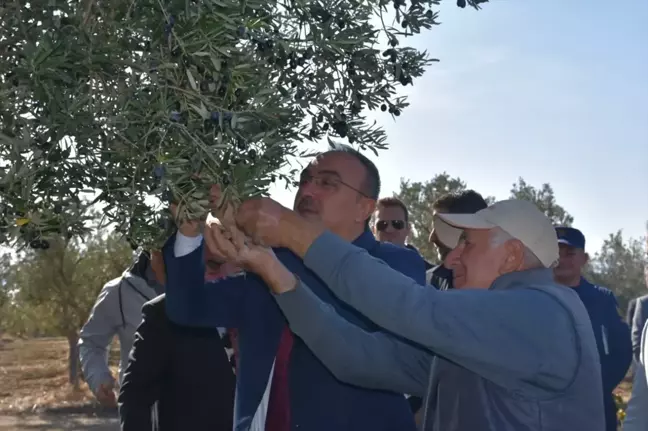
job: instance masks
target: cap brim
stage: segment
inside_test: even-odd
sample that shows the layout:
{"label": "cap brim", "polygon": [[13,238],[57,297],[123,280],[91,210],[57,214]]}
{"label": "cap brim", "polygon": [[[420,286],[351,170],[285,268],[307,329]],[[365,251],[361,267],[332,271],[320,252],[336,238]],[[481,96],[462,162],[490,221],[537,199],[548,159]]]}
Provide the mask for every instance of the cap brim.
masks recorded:
{"label": "cap brim", "polygon": [[448,248],[453,249],[457,246],[462,233],[462,229],[456,228],[450,225],[444,221],[436,215],[435,215],[433,223],[434,225],[434,234],[440,242]]}
{"label": "cap brim", "polygon": [[565,239],[558,239],[558,244],[562,244],[571,247],[576,248],[580,248],[580,247],[572,243]]}
{"label": "cap brim", "polygon": [[497,226],[485,220],[478,214],[452,214],[444,213],[442,214],[437,214],[438,217],[449,225],[462,230],[467,229],[491,229]]}

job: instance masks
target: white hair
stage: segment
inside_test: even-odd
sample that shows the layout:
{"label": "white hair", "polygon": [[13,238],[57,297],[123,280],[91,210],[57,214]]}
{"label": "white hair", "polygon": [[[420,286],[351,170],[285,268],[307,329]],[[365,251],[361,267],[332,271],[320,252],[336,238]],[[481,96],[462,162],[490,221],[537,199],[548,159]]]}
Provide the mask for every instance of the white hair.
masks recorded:
{"label": "white hair", "polygon": [[[496,227],[491,230],[490,237],[490,244],[491,248],[497,247],[511,240],[517,240],[507,232],[499,227]],[[529,269],[534,268],[545,267],[542,263],[538,258],[528,247],[524,246],[523,263],[525,268]]]}

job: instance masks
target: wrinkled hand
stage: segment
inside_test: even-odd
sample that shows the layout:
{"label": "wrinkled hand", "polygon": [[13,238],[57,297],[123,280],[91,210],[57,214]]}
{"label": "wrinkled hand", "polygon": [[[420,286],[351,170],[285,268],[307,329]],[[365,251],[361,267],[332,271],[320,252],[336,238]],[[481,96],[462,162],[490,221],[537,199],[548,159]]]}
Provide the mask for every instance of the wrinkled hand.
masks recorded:
{"label": "wrinkled hand", "polygon": [[286,221],[293,218],[299,217],[292,211],[284,207],[277,202],[269,198],[255,198],[244,202],[239,206],[236,217],[237,224],[255,243],[259,243],[266,246],[279,247],[285,246],[284,242],[287,232],[283,232],[287,229]]}
{"label": "wrinkled hand", "polygon": [[104,407],[115,408],[117,407],[117,403],[116,396],[114,390],[114,382],[108,383],[102,383],[98,389],[96,395],[96,397],[100,404],[104,406]]}
{"label": "wrinkled hand", "polygon": [[205,242],[210,251],[218,256],[222,256],[225,261],[231,262],[248,270],[261,274],[268,265],[277,259],[271,249],[258,245],[246,240],[243,234],[236,228],[227,227],[218,219],[210,215],[206,223],[207,227],[205,231]]}

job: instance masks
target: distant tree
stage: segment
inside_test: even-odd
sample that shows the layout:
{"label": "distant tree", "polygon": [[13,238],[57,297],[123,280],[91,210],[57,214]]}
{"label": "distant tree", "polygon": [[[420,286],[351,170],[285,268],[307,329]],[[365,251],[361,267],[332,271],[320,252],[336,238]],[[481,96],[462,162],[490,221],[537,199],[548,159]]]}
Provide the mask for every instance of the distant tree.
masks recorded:
{"label": "distant tree", "polygon": [[646,238],[624,240],[621,230],[617,231],[605,240],[601,249],[592,258],[586,274],[592,282],[612,289],[617,297],[621,309],[625,310],[631,299],[647,293],[645,275],[644,271],[648,264],[647,251],[644,247]]}
{"label": "distant tree", "polygon": [[444,172],[435,176],[431,180],[424,182],[410,182],[409,180],[401,179],[399,192],[395,194],[408,207],[410,223],[412,227],[412,232],[408,240],[409,243],[418,249],[423,256],[431,262],[439,262],[439,257],[436,249],[428,240],[432,226],[432,203],[441,196],[448,193],[460,192],[466,189],[466,184],[458,177],[452,177],[448,174]]}
{"label": "distant tree", "polygon": [[561,206],[556,203],[553,189],[549,183],[545,183],[538,189],[530,185],[523,179],[519,178],[517,183],[514,184],[511,190],[511,198],[528,200],[535,203],[552,221],[555,225],[570,226],[573,222],[573,217]]}
{"label": "distant tree", "polygon": [[75,386],[79,383],[77,342],[80,328],[84,323],[102,285],[109,280],[118,276],[128,265],[132,257],[132,251],[128,244],[115,234],[95,234],[87,239],[84,243],[78,240],[50,239],[50,247],[45,250],[37,250],[29,249],[21,253],[17,263],[11,266],[10,286],[15,292],[11,305],[14,317],[13,328],[15,332],[28,332],[66,337],[69,345],[69,382]]}

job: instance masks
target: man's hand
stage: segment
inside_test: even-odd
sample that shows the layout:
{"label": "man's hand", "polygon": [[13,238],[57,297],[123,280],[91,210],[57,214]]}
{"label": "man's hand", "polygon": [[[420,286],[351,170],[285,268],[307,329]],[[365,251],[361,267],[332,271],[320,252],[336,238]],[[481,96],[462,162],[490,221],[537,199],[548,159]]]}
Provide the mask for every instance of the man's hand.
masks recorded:
{"label": "man's hand", "polygon": [[170,210],[174,220],[178,226],[178,231],[183,235],[189,237],[197,237],[201,232],[201,226],[202,222],[198,220],[185,220],[181,222],[179,220],[179,209],[178,204],[170,204]]}
{"label": "man's hand", "polygon": [[102,406],[110,408],[117,408],[117,403],[116,396],[114,390],[114,382],[100,384],[96,394],[97,399]]}
{"label": "man's hand", "polygon": [[[282,293],[295,288],[297,283],[295,276],[289,271],[284,266],[276,257],[274,253],[270,248],[247,242],[242,238],[235,239],[230,231],[226,228],[216,219],[209,217],[207,223],[208,227],[205,232],[205,242],[210,251],[223,256],[226,260],[258,274],[271,288],[274,293]],[[239,231],[237,235],[242,235]]]}
{"label": "man's hand", "polygon": [[268,246],[289,248],[297,254],[303,257],[314,240],[325,230],[320,226],[308,222],[293,211],[289,210],[270,198],[256,198],[244,202],[239,206],[236,218],[237,225],[250,237],[256,242]]}

